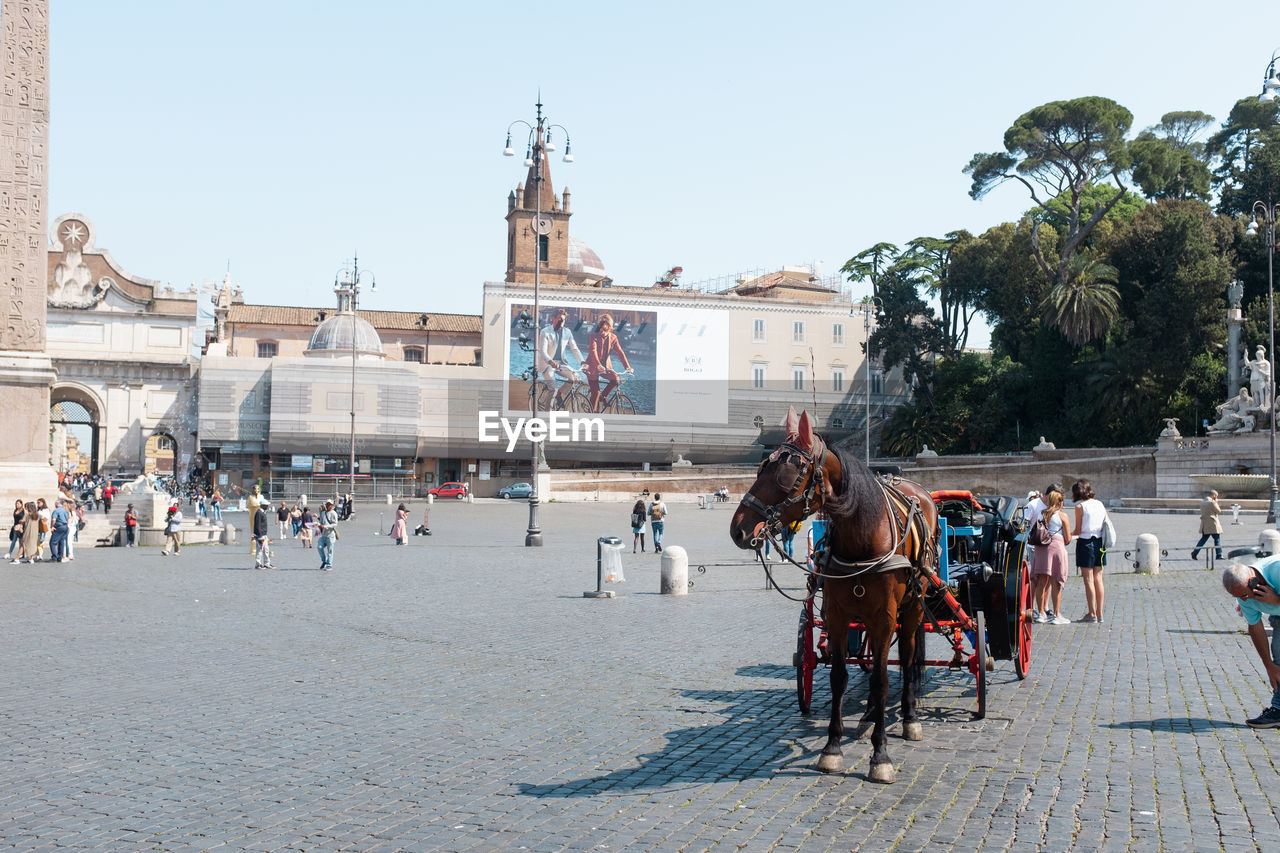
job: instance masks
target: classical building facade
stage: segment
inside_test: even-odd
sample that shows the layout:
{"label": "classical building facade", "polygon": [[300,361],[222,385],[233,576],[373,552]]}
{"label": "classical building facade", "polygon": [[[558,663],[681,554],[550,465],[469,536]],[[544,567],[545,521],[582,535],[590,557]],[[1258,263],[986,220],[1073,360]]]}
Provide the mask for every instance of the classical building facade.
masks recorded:
{"label": "classical building facade", "polygon": [[[108,475],[130,476],[156,470],[186,475],[194,458],[196,417],[194,396],[199,293],[195,287],[182,291],[128,273],[106,250],[96,247],[94,223],[81,214],[69,213],[54,221],[47,259],[47,350],[58,376],[52,386],[50,419],[55,440],[51,442],[50,460],[59,471],[74,467]],[[87,463],[67,457],[65,435],[79,433],[79,453],[88,457]]]}

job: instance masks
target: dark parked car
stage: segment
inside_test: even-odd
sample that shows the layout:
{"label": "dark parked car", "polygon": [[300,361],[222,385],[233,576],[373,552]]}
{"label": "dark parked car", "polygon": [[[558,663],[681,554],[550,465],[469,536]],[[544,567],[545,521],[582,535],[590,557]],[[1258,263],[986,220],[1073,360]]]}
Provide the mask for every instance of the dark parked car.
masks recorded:
{"label": "dark parked car", "polygon": [[464,483],[456,482],[447,482],[430,490],[429,494],[442,498],[454,497],[460,500],[465,498],[467,494],[467,488]]}
{"label": "dark parked car", "polygon": [[502,499],[521,498],[527,498],[532,494],[533,490],[532,485],[527,482],[519,482],[504,487],[498,491],[497,496]]}

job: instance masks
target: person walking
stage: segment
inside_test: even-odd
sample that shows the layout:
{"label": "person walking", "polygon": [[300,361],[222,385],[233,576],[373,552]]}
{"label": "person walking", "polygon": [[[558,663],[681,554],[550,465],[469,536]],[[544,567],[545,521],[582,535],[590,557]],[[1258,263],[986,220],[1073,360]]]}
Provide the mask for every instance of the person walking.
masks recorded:
{"label": "person walking", "polygon": [[290,510],[289,517],[293,537],[298,538],[301,534],[303,511],[299,504],[295,503]]}
{"label": "person walking", "polygon": [[[270,520],[266,504],[262,503],[259,507],[252,520],[252,537],[255,547],[255,565],[257,569],[269,569],[274,568],[270,561],[269,537],[270,527]],[[280,525],[282,532],[285,524],[281,522]],[[283,502],[280,507],[284,508]]]}
{"label": "person walking", "polygon": [[67,561],[67,544],[70,531],[70,514],[63,501],[57,501],[51,511],[50,522],[51,527],[49,539],[50,560],[60,563]]}
{"label": "person walking", "polygon": [[1190,554],[1193,560],[1197,559],[1200,550],[1212,536],[1215,552],[1215,559],[1221,560],[1223,556],[1221,548],[1221,539],[1222,529],[1220,520],[1221,508],[1218,502],[1218,490],[1210,490],[1202,501],[1200,508],[1200,537]]}
{"label": "person walking", "polygon": [[[1064,499],[1061,491],[1048,491],[1044,496],[1046,507],[1042,512],[1042,518],[1046,521],[1050,535],[1049,544],[1035,547],[1032,570],[1033,585],[1033,599],[1041,608],[1032,612],[1035,622],[1059,625],[1070,624],[1070,620],[1061,614],[1061,596],[1068,574],[1066,545],[1071,543],[1071,529],[1069,520],[1063,508]],[[1047,607],[1052,599],[1052,608]]]}
{"label": "person walking", "polygon": [[283,540],[286,536],[290,521],[290,511],[285,501],[282,500],[276,512],[276,517],[278,524],[279,539]]}
{"label": "person walking", "polygon": [[313,548],[313,532],[315,525],[315,519],[314,515],[309,508],[304,506],[302,509],[299,536],[303,548]]}
{"label": "person walking", "polygon": [[395,519],[389,534],[396,545],[407,545],[407,517],[408,513],[404,504],[400,502],[395,513]]}
{"label": "person walking", "polygon": [[[1256,717],[1245,720],[1247,725],[1253,728],[1280,728],[1280,663],[1276,663],[1280,655],[1280,589],[1280,558],[1271,558],[1251,565],[1234,564],[1225,569],[1222,576],[1222,583],[1225,590],[1237,599],[1237,606],[1247,625],[1247,632],[1260,659],[1273,694],[1269,705]],[[1269,643],[1266,629],[1262,622],[1263,615],[1267,615],[1272,631]]]}
{"label": "person walking", "polygon": [[16,499],[12,517],[12,525],[9,532],[9,548],[5,558],[11,561],[15,559],[15,551],[20,552],[23,524],[23,518],[25,514],[25,507],[22,499]]}
{"label": "person walking", "polygon": [[168,557],[171,548],[174,555],[179,555],[181,547],[180,536],[180,531],[183,515],[176,501],[169,508],[166,514],[166,522],[164,531],[166,536],[166,543],[160,554]]}
{"label": "person walking", "polygon": [[109,514],[112,506],[112,502],[118,490],[108,481],[104,487],[102,493],[102,497],[104,513]]}
{"label": "person walking", "polygon": [[[75,543],[78,543],[79,532],[84,529],[87,523],[86,514],[86,509],[83,503],[75,503],[74,517],[75,521],[72,539]],[[74,561],[74,554],[69,555]]]}
{"label": "person walking", "polygon": [[667,511],[666,504],[662,501],[660,493],[655,493],[649,508],[649,516],[651,523],[652,535],[655,553],[662,553],[662,542]]}
{"label": "person walking", "polygon": [[17,562],[28,563],[38,560],[40,539],[39,526],[39,513],[37,504],[30,501],[24,504],[24,512],[22,524],[21,548]]}
{"label": "person walking", "polygon": [[1103,547],[1103,531],[1107,518],[1107,509],[1096,497],[1088,480],[1080,479],[1071,487],[1075,504],[1076,564],[1081,573],[1084,584],[1087,607],[1087,613],[1077,621],[1084,623],[1103,623],[1105,551]]}
{"label": "person walking", "polygon": [[37,552],[36,561],[44,560],[51,528],[51,511],[44,498],[38,498],[36,502],[38,516],[37,521],[38,535]]}
{"label": "person walking", "polygon": [[633,506],[631,513],[631,525],[633,532],[633,554],[636,553],[636,544],[639,543],[640,553],[645,551],[644,543],[646,515],[645,506],[643,500],[637,500]]}
{"label": "person walking", "polygon": [[337,537],[336,525],[338,520],[332,501],[327,501],[317,517],[317,524],[320,532],[315,543],[321,560],[321,570],[332,571],[333,549],[334,541]]}
{"label": "person walking", "polygon": [[219,524],[222,520],[222,503],[223,499],[219,490],[215,486],[211,498],[211,503],[213,514],[213,521]]}
{"label": "person walking", "polygon": [[138,522],[137,514],[132,503],[127,505],[124,516],[125,536],[126,538],[125,547],[135,547]]}

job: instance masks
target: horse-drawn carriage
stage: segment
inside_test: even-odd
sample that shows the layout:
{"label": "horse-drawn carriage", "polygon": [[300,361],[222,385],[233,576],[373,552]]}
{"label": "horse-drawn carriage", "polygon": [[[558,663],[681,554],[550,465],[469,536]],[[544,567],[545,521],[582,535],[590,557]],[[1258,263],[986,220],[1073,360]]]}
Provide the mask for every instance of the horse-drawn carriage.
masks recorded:
{"label": "horse-drawn carriage", "polygon": [[[985,714],[987,656],[1014,660],[1019,676],[1025,676],[1030,661],[1029,589],[1023,557],[1025,537],[1016,499],[1005,497],[977,498],[967,493],[940,493],[937,499],[917,483],[894,476],[878,476],[851,453],[825,445],[806,413],[798,417],[790,411],[783,444],[760,464],[756,480],[740,503],[730,522],[730,538],[741,548],[759,551],[791,524],[815,514],[826,524],[808,572],[808,592],[803,602],[796,657],[798,699],[806,712],[812,696],[812,675],[819,661],[830,664],[831,712],[827,738],[816,767],[823,772],[842,772],[843,700],[851,661],[869,672],[868,708],[856,727],[858,735],[871,728],[872,757],[869,779],[889,783],[896,773],[888,756],[885,726],[889,655],[895,636],[902,677],[901,721],[907,741],[924,738],[916,707],[922,665],[936,663],[969,669],[977,679],[978,716]],[[944,635],[951,644],[952,658],[938,662],[925,659],[925,628]]]}
{"label": "horse-drawn carriage", "polygon": [[[924,617],[917,634],[915,662],[916,666],[943,666],[957,670],[966,669],[976,680],[976,718],[985,717],[987,676],[991,660],[1012,660],[1018,678],[1025,678],[1030,666],[1031,624],[1024,616],[1030,607],[1029,570],[1023,559],[1025,537],[1018,500],[1009,496],[974,495],[967,491],[937,491],[930,493],[938,512],[938,570],[923,576]],[[821,614],[822,576],[816,572],[807,575],[807,596],[802,600],[796,650],[794,657],[798,703],[802,714],[810,712],[814,673],[819,665],[830,665],[832,650]],[[846,662],[869,672],[875,660],[864,622],[856,621],[850,623]],[[809,565],[821,560],[826,522],[819,519],[812,524]],[[948,658],[928,658],[926,651],[926,634],[936,634],[948,644],[951,654]]]}

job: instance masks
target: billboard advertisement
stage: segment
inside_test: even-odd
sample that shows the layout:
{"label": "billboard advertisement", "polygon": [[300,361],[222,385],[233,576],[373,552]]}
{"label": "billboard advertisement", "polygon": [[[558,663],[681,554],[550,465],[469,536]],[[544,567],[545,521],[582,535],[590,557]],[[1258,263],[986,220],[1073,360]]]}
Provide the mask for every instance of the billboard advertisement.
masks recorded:
{"label": "billboard advertisement", "polygon": [[509,326],[506,354],[508,369],[507,406],[511,412],[534,411],[535,376],[538,380],[537,411],[565,411],[609,417],[724,423],[727,417],[728,337],[727,312],[702,308],[630,306],[614,303],[561,303],[551,300],[540,303],[536,323],[531,302],[507,301],[506,314]]}

